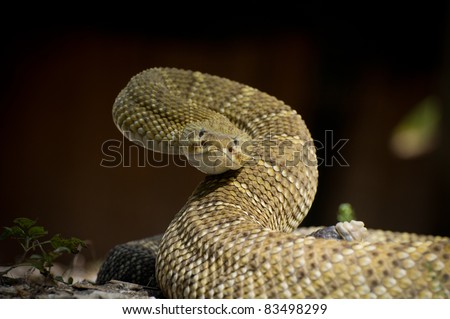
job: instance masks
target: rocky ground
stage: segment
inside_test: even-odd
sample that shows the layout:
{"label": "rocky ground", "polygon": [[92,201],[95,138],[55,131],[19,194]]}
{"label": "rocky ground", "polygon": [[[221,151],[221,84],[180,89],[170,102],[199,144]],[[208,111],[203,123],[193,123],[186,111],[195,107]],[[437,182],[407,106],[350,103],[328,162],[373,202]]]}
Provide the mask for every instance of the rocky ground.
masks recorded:
{"label": "rocky ground", "polygon": [[0,277],[0,298],[4,299],[19,298],[25,298],[40,299],[38,298],[53,299],[69,298],[76,299],[86,298],[99,299],[123,299],[121,298],[130,299],[161,298],[160,292],[140,285],[118,281],[111,281],[104,285],[95,285],[95,272],[86,273],[84,278],[80,277],[80,274],[73,276],[74,280],[74,284],[70,284],[43,277],[38,272],[27,269],[16,269],[5,276]]}

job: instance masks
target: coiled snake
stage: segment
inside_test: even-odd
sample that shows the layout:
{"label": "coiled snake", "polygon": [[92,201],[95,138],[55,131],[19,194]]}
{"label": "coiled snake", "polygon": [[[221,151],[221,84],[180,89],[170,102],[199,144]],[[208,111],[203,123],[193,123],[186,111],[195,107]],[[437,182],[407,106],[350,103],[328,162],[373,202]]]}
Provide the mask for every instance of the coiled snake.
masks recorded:
{"label": "coiled snake", "polygon": [[156,257],[156,279],[165,296],[173,298],[291,298],[330,297],[334,298],[393,297],[450,298],[450,238],[395,233],[384,231],[367,231],[359,224],[351,224],[362,232],[354,231],[350,225],[342,227],[342,232],[361,240],[343,240],[325,239],[302,235],[294,232],[310,208],[316,191],[318,175],[315,153],[310,134],[301,117],[282,101],[248,86],[226,79],[202,73],[168,68],[153,68],[134,76],[118,96],[113,106],[113,117],[117,126],[130,140],[138,142],[155,151],[184,154],[192,165],[209,174],[193,193],[169,226],[160,243],[147,239],[115,247],[100,270],[97,281],[101,283],[113,278],[147,283]]}

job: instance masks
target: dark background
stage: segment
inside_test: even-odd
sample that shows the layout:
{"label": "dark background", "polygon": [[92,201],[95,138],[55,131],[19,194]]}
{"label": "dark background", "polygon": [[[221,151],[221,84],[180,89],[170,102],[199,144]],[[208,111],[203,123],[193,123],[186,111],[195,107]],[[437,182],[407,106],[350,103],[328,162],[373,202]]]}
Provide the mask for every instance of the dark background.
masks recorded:
{"label": "dark background", "polygon": [[[125,140],[125,156],[130,156],[131,167],[106,168],[101,166],[103,142],[111,139],[122,140],[122,136],[112,123],[111,110],[115,97],[133,75],[149,67],[168,66],[203,71],[248,84],[277,97],[293,107],[302,115],[316,140],[325,143],[325,130],[333,130],[333,140],[350,139],[340,152],[350,166],[320,165],[319,190],[306,224],[334,224],[339,203],[350,202],[368,227],[444,235],[450,235],[449,110],[449,36],[449,9],[445,2],[397,5],[366,4],[357,6],[327,5],[323,3],[267,6],[255,2],[244,8],[231,3],[202,13],[189,6],[177,7],[178,15],[172,14],[172,7],[154,9],[114,7],[113,12],[69,9],[63,14],[37,15],[31,10],[2,25],[1,53],[1,139],[0,226],[11,225],[13,218],[23,216],[35,218],[51,232],[89,240],[89,254],[94,258],[103,258],[108,249],[116,244],[163,232],[173,216],[182,206],[203,175],[193,168],[182,168],[171,165],[163,168],[137,167],[137,158],[144,155]],[[411,159],[400,159],[388,146],[393,129],[414,106],[430,94],[440,97],[443,104],[438,144],[429,152]],[[0,242],[0,264],[11,262],[17,253],[10,242]],[[330,155],[320,151],[318,156],[330,160]]]}

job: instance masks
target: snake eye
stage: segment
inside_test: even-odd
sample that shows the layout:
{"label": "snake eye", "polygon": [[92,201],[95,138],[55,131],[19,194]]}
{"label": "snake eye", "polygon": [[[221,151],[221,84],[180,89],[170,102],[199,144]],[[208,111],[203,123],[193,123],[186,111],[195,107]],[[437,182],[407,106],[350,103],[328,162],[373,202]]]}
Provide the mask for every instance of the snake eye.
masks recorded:
{"label": "snake eye", "polygon": [[206,130],[202,128],[199,132],[198,135],[200,138],[204,135],[205,131]]}
{"label": "snake eye", "polygon": [[236,137],[235,139],[234,137],[233,142],[235,146],[239,145],[239,142]]}

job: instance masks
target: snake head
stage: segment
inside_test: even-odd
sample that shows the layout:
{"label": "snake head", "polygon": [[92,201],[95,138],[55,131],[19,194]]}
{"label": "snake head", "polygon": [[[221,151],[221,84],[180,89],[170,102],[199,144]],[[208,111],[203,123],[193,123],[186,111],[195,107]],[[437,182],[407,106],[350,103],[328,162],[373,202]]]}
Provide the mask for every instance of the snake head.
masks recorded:
{"label": "snake head", "polygon": [[219,131],[215,126],[208,123],[201,122],[187,125],[181,135],[180,146],[181,144],[181,153],[185,155],[190,164],[205,173],[210,175],[223,173],[229,170],[238,170],[250,158],[242,152],[242,146],[244,142],[248,140],[248,136],[241,131],[237,132],[236,130],[232,131],[226,129],[222,126]]}

